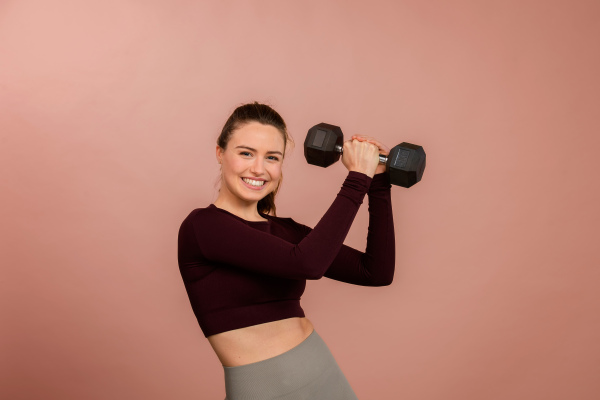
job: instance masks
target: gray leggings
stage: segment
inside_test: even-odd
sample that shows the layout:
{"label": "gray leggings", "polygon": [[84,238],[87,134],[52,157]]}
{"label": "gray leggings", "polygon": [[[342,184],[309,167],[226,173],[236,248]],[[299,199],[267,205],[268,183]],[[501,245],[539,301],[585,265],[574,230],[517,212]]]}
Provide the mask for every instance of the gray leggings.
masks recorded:
{"label": "gray leggings", "polygon": [[272,399],[289,400],[302,400],[306,399],[317,400],[358,400],[354,392],[326,344],[314,329],[307,338],[295,347],[277,356],[261,361],[239,366],[229,367],[224,366],[226,396],[225,400],[268,400]]}

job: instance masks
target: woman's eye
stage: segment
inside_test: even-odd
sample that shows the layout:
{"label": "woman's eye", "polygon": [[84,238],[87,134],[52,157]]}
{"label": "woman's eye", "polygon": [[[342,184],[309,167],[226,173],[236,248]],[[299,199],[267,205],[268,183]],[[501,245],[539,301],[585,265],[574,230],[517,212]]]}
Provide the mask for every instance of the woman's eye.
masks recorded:
{"label": "woman's eye", "polygon": [[[275,156],[269,156],[269,158],[273,159],[275,161],[279,161],[279,158]],[[249,152],[240,152],[240,155],[251,155],[251,153]]]}

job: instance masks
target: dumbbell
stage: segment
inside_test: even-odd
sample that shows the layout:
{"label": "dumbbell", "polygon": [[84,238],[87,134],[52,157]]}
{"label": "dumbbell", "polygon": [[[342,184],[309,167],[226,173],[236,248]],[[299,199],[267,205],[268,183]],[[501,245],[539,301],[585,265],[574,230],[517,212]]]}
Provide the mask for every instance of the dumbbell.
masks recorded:
{"label": "dumbbell", "polygon": [[[379,154],[379,163],[386,165],[389,175],[391,184],[409,188],[421,180],[426,164],[426,157],[423,147],[406,142],[402,142],[391,149],[388,156]],[[304,154],[306,159],[309,164],[323,167],[327,167],[338,161],[343,152],[343,134],[340,127],[324,123],[320,123],[310,128],[304,143]]]}

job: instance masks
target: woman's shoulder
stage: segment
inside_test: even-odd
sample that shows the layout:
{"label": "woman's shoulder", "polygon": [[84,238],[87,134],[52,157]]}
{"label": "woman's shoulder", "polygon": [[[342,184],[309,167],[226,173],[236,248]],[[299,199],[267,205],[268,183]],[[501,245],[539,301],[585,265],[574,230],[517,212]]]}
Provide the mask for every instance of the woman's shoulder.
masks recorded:
{"label": "woman's shoulder", "polygon": [[218,217],[219,213],[213,211],[211,205],[205,207],[201,207],[195,208],[189,212],[185,218],[184,217],[183,223],[193,221],[211,219]]}

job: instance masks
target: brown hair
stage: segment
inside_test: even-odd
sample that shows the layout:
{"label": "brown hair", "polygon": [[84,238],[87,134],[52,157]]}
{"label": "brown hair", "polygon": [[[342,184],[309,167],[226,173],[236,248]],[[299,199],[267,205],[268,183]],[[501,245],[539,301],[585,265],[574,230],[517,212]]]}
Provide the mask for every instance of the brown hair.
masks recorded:
{"label": "brown hair", "polygon": [[[259,103],[255,101],[252,103],[244,104],[236,108],[227,120],[216,142],[224,151],[234,131],[243,125],[250,122],[258,122],[265,125],[270,125],[278,129],[283,136],[284,144],[284,155],[288,140],[293,144],[293,139],[288,135],[286,124],[280,115],[272,108],[268,105]],[[275,190],[270,193],[258,202],[257,208],[261,213],[276,215],[275,197],[279,190],[283,179],[283,173],[281,173],[280,180]]]}

